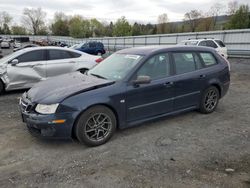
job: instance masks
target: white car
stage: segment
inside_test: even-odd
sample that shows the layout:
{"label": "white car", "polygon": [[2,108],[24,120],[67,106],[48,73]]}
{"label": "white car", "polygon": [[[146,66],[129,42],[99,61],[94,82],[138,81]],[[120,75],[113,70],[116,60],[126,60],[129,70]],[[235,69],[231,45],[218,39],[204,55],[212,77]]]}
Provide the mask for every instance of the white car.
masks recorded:
{"label": "white car", "polygon": [[7,41],[2,41],[1,44],[1,48],[10,48],[10,43]]}
{"label": "white car", "polygon": [[14,42],[14,43],[13,47],[16,48],[21,48],[22,46],[20,42]]}
{"label": "white car", "polygon": [[1,59],[0,60],[0,93],[5,90],[7,91],[19,89],[30,88],[36,83],[42,80],[55,76],[76,71],[80,71],[83,72],[93,67],[102,60],[101,57],[87,54],[82,52],[66,48],[58,47],[36,47],[34,48],[26,48],[13,53]]}
{"label": "white car", "polygon": [[227,59],[228,57],[227,49],[224,43],[219,39],[208,38],[204,38],[202,39],[190,39],[181,41],[180,45],[188,45],[203,46],[215,48],[216,51],[225,58]]}

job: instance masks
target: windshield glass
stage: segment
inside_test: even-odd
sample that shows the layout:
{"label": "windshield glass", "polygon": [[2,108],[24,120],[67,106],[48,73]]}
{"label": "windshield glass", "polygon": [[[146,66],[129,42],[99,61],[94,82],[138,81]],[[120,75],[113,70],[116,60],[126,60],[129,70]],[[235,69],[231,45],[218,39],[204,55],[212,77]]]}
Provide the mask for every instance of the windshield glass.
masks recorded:
{"label": "windshield glass", "polygon": [[138,55],[120,54],[114,54],[110,56],[88,72],[89,73],[86,74],[91,75],[98,77],[116,81],[124,78],[127,74],[142,58],[143,57]]}

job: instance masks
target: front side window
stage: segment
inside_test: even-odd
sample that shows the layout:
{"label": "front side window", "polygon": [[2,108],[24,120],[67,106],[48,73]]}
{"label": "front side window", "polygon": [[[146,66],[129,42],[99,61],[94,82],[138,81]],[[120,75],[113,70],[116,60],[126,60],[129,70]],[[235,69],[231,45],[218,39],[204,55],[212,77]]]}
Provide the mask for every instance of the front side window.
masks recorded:
{"label": "front side window", "polygon": [[200,53],[200,55],[203,61],[206,66],[211,66],[217,64],[217,62],[213,55],[212,54],[207,52],[202,52],[204,53]]}
{"label": "front side window", "polygon": [[125,78],[128,73],[132,70],[134,66],[136,66],[143,57],[143,56],[138,55],[126,54],[121,54],[117,53],[110,56],[104,60],[99,64],[92,69],[87,72],[88,75],[92,75],[94,76],[116,81]]}
{"label": "front side window", "polygon": [[189,52],[178,52],[174,53],[173,52],[173,57],[175,65],[176,74],[181,74],[194,71],[196,70],[196,66],[195,59],[193,55],[193,53]]}
{"label": "front side window", "polygon": [[169,55],[168,53],[164,53],[162,54],[156,55],[152,57],[144,63],[137,73],[137,76],[151,76],[149,77],[153,80],[166,77],[170,75],[170,64]]}
{"label": "front side window", "polygon": [[202,41],[197,45],[200,46],[207,46],[207,42],[206,41]]}
{"label": "front side window", "polygon": [[44,61],[46,60],[45,55],[45,50],[33,50],[35,51],[26,52],[26,53],[21,55],[18,57],[17,58],[19,63],[26,62],[40,61]]}

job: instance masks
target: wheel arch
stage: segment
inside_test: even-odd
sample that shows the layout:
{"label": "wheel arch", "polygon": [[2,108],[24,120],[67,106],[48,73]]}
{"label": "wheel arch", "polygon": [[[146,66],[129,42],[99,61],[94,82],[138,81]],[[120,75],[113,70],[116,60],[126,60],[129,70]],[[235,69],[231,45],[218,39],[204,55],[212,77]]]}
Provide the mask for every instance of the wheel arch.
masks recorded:
{"label": "wheel arch", "polygon": [[222,90],[221,86],[217,83],[213,83],[209,86],[213,86],[217,88],[219,92],[219,98],[221,98]]}
{"label": "wheel arch", "polygon": [[99,103],[91,105],[90,106],[85,109],[84,109],[79,113],[75,119],[74,123],[73,124],[71,132],[71,136],[72,138],[76,138],[75,131],[75,129],[77,122],[82,114],[89,109],[95,106],[104,106],[108,108],[114,113],[116,119],[117,127],[115,128],[119,128],[119,117],[117,112],[111,105],[104,103]]}
{"label": "wheel arch", "polygon": [[[2,78],[0,78],[0,82],[3,86],[3,91],[2,92],[4,92],[6,88],[6,84],[3,82]],[[1,90],[0,92],[1,93]]]}

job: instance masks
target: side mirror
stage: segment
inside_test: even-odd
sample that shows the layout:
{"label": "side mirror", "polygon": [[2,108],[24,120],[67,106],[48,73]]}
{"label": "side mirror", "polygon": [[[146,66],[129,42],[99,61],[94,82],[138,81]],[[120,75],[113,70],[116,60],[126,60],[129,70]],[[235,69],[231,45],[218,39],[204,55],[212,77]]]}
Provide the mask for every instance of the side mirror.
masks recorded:
{"label": "side mirror", "polygon": [[133,81],[134,86],[135,85],[148,84],[152,81],[151,80],[150,76],[138,76],[136,80]]}
{"label": "side mirror", "polygon": [[9,63],[13,66],[14,66],[18,64],[19,63],[18,59],[14,59]]}

